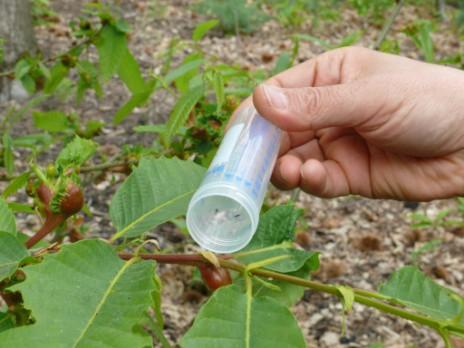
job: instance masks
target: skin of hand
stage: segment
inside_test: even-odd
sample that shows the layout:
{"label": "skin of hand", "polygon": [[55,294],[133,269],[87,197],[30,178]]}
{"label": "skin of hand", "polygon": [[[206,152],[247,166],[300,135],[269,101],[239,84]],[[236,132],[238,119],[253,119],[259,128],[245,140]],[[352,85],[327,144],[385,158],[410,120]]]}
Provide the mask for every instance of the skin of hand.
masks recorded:
{"label": "skin of hand", "polygon": [[[259,113],[284,131],[279,157],[273,172],[272,181],[280,189],[292,189],[298,187],[309,193],[326,198],[354,194],[372,198],[386,198],[421,201],[451,197],[464,194],[464,72],[449,67],[434,65],[358,47],[350,47],[330,51],[276,75],[256,88],[251,100]],[[236,114],[244,106],[251,103],[250,97],[237,109]]]}

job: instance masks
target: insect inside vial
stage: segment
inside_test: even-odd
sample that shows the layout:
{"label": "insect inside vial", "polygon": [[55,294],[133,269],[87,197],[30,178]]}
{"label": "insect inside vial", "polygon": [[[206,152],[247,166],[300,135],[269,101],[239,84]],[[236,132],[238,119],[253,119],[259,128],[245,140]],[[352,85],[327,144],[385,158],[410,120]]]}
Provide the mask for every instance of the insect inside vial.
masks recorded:
{"label": "insect inside vial", "polygon": [[241,216],[241,214],[240,213],[231,215],[233,214],[231,213],[233,212],[221,211],[217,208],[215,208],[214,211],[213,218],[217,221],[222,221],[227,219],[227,216],[232,217],[235,219],[239,219]]}

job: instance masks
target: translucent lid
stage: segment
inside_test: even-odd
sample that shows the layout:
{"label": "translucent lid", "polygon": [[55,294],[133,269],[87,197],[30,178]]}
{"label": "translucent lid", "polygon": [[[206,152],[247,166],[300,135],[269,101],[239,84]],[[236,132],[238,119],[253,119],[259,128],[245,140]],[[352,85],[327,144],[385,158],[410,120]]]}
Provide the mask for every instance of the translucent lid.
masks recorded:
{"label": "translucent lid", "polygon": [[252,207],[247,201],[247,198],[234,188],[220,185],[209,185],[209,187],[202,187],[197,193],[190,203],[187,216],[187,223],[191,236],[202,247],[217,253],[230,253],[239,250],[248,244],[252,237],[257,227],[257,220],[259,212],[256,207]]}

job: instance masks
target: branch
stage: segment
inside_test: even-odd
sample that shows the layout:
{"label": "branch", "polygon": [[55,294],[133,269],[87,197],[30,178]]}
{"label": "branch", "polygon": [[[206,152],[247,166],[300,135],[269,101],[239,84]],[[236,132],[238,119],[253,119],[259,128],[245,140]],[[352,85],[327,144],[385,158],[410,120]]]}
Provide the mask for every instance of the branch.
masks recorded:
{"label": "branch", "polygon": [[385,24],[377,40],[372,48],[376,50],[378,50],[388,34],[391,29],[392,26],[397,17],[400,13],[405,1],[403,0],[399,0],[393,12]]}
{"label": "branch", "polygon": [[[365,290],[353,288],[354,296],[354,301],[376,309],[382,312],[400,317],[429,327],[439,332],[445,329],[458,334],[464,334],[464,327],[452,323],[446,324],[434,319],[390,304],[383,301],[383,296],[377,293]],[[255,269],[248,271],[248,273],[258,276],[283,281],[304,287],[312,290],[327,293],[339,297],[341,297],[337,286],[297,277],[260,268]],[[119,256],[123,259],[127,260],[133,257],[139,257],[143,259],[154,260],[159,263],[178,264],[197,266],[201,264],[210,263],[201,254],[143,254],[137,255],[126,253],[120,253]],[[222,267],[242,273],[247,271],[247,267],[232,259],[232,255],[218,258],[219,262]]]}
{"label": "branch", "polygon": [[198,254],[142,254],[138,255],[127,253],[119,253],[119,257],[124,260],[129,260],[134,257],[139,257],[146,260],[154,260],[159,263],[174,264],[181,264],[186,265],[197,266],[201,264],[209,264],[210,262],[205,259],[202,255]]}

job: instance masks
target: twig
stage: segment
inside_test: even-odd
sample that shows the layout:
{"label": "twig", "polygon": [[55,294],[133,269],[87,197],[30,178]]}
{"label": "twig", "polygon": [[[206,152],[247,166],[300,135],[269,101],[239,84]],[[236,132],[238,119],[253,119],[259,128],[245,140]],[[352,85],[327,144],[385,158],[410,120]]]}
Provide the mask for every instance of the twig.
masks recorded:
{"label": "twig", "polygon": [[372,48],[376,50],[380,48],[381,45],[385,39],[391,29],[392,26],[397,17],[400,13],[405,1],[403,0],[399,0],[393,12],[389,18],[388,19],[379,35],[379,36],[374,45]]}
{"label": "twig", "polygon": [[[88,173],[98,171],[103,171],[107,169],[110,169],[124,166],[125,165],[131,165],[139,163],[136,161],[119,161],[117,162],[109,162],[80,168],[79,171],[81,173]],[[18,177],[16,176],[9,176],[5,173],[1,172],[3,173],[0,173],[0,181],[10,181]],[[34,172],[33,174],[31,174],[30,178],[35,178],[37,177]]]}
{"label": "twig", "polygon": [[121,161],[117,162],[110,162],[94,165],[93,166],[81,167],[79,171],[82,173],[86,173],[96,171],[101,171],[112,168],[119,167],[126,165],[136,164],[138,162],[136,161]]}

